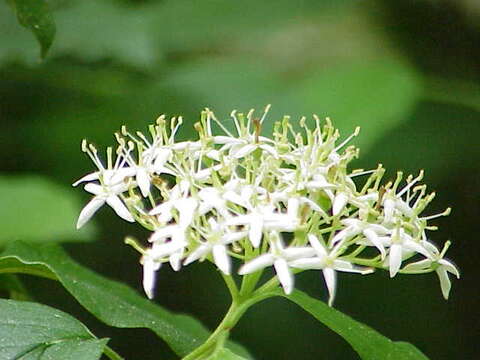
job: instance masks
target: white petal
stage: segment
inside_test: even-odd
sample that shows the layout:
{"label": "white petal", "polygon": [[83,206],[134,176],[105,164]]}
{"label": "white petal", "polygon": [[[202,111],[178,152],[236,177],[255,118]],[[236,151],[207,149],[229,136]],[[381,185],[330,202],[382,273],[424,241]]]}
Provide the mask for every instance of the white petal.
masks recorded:
{"label": "white petal", "polygon": [[333,266],[335,270],[339,271],[355,273],[359,273],[363,275],[372,273],[375,271],[374,270],[370,268],[354,266],[354,265],[347,261],[343,260],[336,259],[333,263]]}
{"label": "white petal", "polygon": [[239,232],[227,233],[222,237],[221,242],[224,244],[229,244],[239,240],[247,236],[248,234],[248,232],[242,231]]}
{"label": "white petal", "polygon": [[149,195],[150,191],[150,179],[149,175],[145,169],[140,167],[137,169],[136,178],[137,182],[143,196],[143,197],[147,197]]}
{"label": "white petal", "polygon": [[339,232],[333,237],[332,241],[332,245],[334,245],[340,242],[341,241],[346,240],[360,233],[361,232],[361,228],[356,226],[349,226]]}
{"label": "white petal", "polygon": [[143,287],[146,294],[149,299],[153,299],[154,295],[155,281],[155,275],[156,271],[160,268],[160,263],[156,262],[150,258],[145,258],[143,261]]}
{"label": "white petal", "polygon": [[249,144],[238,147],[232,147],[231,152],[230,150],[230,155],[237,159],[239,159],[246,156],[252,152],[257,148],[257,145]]}
{"label": "white petal", "polygon": [[288,263],[292,267],[293,267],[301,269],[323,269],[325,266],[325,259],[323,259],[316,257],[312,257],[314,258],[306,258],[294,260]]}
{"label": "white petal", "polygon": [[180,252],[182,251],[186,244],[179,242],[172,241],[161,244],[156,243],[152,248],[151,255],[152,258],[156,259],[160,259],[168,256],[168,257],[175,253]]}
{"label": "white petal", "polygon": [[273,157],[278,158],[278,153],[275,149],[275,148],[269,145],[263,144],[259,146],[261,147],[260,148],[265,151],[272,155]]}
{"label": "white petal", "polygon": [[253,214],[250,220],[249,238],[252,245],[256,248],[259,246],[262,238],[263,226],[263,220],[261,216],[259,215],[255,216]]}
{"label": "white petal", "polygon": [[136,174],[137,170],[133,167],[124,167],[117,170],[111,170],[113,171],[108,170],[110,176],[107,181],[105,181],[107,185],[113,185],[118,184],[122,182],[128,177],[132,177]]}
{"label": "white petal", "polygon": [[181,267],[181,262],[183,255],[183,250],[179,251],[178,251],[170,255],[169,260],[171,266],[174,271],[179,271]]}
{"label": "white petal", "polygon": [[83,182],[87,182],[97,180],[99,179],[99,176],[100,172],[93,172],[95,173],[91,173],[84,176],[72,184],[74,187]]}
{"label": "white petal", "polygon": [[84,188],[86,191],[95,195],[99,195],[100,194],[105,193],[104,187],[98,184],[90,183],[89,183],[85,185]]}
{"label": "white petal", "polygon": [[393,218],[395,202],[391,199],[386,199],[384,202],[383,207],[384,205],[384,220],[386,223],[390,223],[391,222]]}
{"label": "white petal", "polygon": [[328,306],[332,306],[335,297],[336,289],[336,272],[331,268],[327,268],[323,269],[323,274],[325,281],[329,293],[329,297]]}
{"label": "white petal", "polygon": [[455,267],[455,265],[450,262],[449,261],[444,259],[441,259],[437,262],[449,272],[453,274],[458,278],[460,278],[460,274],[459,270]]}
{"label": "white petal", "polygon": [[238,274],[243,275],[255,272],[268,266],[271,266],[276,258],[271,254],[265,254],[256,258],[245,264],[239,269]]}
{"label": "white petal", "polygon": [[402,247],[400,244],[396,243],[390,247],[389,259],[389,263],[390,277],[394,277],[397,273],[400,268],[402,261]]}
{"label": "white petal", "polygon": [[127,208],[118,196],[112,195],[113,196],[109,196],[106,200],[107,204],[113,208],[113,209],[117,214],[119,216],[125,220],[131,222],[135,222],[135,220]]}
{"label": "white petal", "polygon": [[382,242],[376,232],[371,229],[365,229],[363,233],[372,244],[380,251],[382,260],[385,259],[386,255],[386,251],[384,247]]}
{"label": "white petal", "polygon": [[316,236],[312,234],[309,234],[308,237],[310,243],[315,250],[318,256],[322,258],[327,256],[327,252],[323,245],[321,244]]}
{"label": "white petal", "polygon": [[402,270],[408,272],[414,273],[418,271],[418,272],[422,272],[424,270],[429,269],[432,265],[432,260],[428,259],[424,259],[417,262],[411,263],[404,266]]}
{"label": "white petal", "polygon": [[224,274],[229,275],[230,275],[231,267],[230,259],[227,253],[227,251],[226,246],[217,244],[213,246],[213,255],[214,261],[217,266]]}
{"label": "white petal", "polygon": [[241,206],[246,207],[246,203],[245,199],[236,193],[232,191],[227,191],[223,194],[223,198],[226,200]]}
{"label": "white petal", "polygon": [[299,207],[299,202],[298,198],[290,198],[288,201],[287,210],[287,214],[292,220],[297,218],[298,217]]}
{"label": "white petal", "polygon": [[293,275],[291,273],[288,267],[288,265],[285,259],[280,258],[274,261],[274,265],[277,276],[286,294],[289,295],[293,291],[294,281]]}
{"label": "white petal", "polygon": [[237,143],[241,143],[241,140],[238,139],[233,137],[225,136],[214,136],[213,138],[213,142],[216,144],[220,144]]}
{"label": "white petal", "polygon": [[210,252],[211,248],[212,247],[207,244],[202,244],[196,248],[186,259],[184,263],[185,266],[190,264],[195,261],[203,257]]}
{"label": "white petal", "polygon": [[167,162],[171,155],[172,151],[169,149],[164,149],[160,148],[156,150],[155,157],[154,166],[155,172],[157,168],[163,168],[164,164]]}
{"label": "white petal", "polygon": [[175,200],[174,204],[175,208],[179,211],[180,216],[179,223],[180,227],[186,227],[190,225],[193,219],[194,213],[197,206],[197,201],[192,198],[187,198],[183,199]]}
{"label": "white petal", "polygon": [[311,247],[290,247],[284,250],[283,251],[283,255],[286,259],[287,260],[293,260],[301,258],[308,258],[314,256],[316,253],[315,249]]}
{"label": "white petal", "polygon": [[430,252],[426,250],[423,246],[413,240],[406,240],[408,241],[404,241],[404,246],[405,250],[412,250],[423,255],[428,258],[429,256],[430,258]]}
{"label": "white petal", "polygon": [[442,292],[444,298],[447,300],[449,296],[449,294],[451,287],[451,283],[447,272],[444,268],[440,267],[438,268],[437,268],[436,272],[439,278]]}
{"label": "white petal", "polygon": [[344,208],[347,203],[348,197],[345,193],[341,192],[340,193],[336,195],[334,200],[332,210],[332,214],[335,216],[339,214]]}
{"label": "white petal", "polygon": [[150,209],[149,215],[159,215],[159,219],[160,221],[165,223],[171,220],[172,216],[173,201],[167,201],[155,207],[151,210]]}
{"label": "white petal", "polygon": [[105,202],[105,200],[101,198],[97,197],[94,197],[82,210],[80,214],[76,225],[77,229],[81,228],[93,215]]}

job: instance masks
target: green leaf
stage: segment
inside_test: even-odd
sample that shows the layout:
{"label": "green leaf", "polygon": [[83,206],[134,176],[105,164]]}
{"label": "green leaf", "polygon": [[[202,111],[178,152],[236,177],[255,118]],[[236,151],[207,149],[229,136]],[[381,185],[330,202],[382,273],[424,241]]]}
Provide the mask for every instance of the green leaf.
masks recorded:
{"label": "green leaf", "polygon": [[82,323],[65,313],[41,304],[11,300],[0,299],[0,312],[2,316],[0,322],[0,359],[27,359],[32,360],[36,359],[51,360],[94,360],[99,359],[108,339],[96,339]]}
{"label": "green leaf", "polygon": [[88,228],[77,231],[74,226],[82,205],[72,190],[68,190],[66,186],[60,186],[44,178],[36,176],[0,176],[0,198],[2,202],[0,209],[0,245],[19,239],[31,242],[47,242],[80,241],[92,240],[94,235],[94,227],[89,224]]}
{"label": "green leaf", "polygon": [[245,358],[237,355],[224,347],[217,352],[213,355],[208,357],[206,360],[245,360]]}
{"label": "green leaf", "polygon": [[[184,315],[173,314],[143,297],[138,295],[134,290],[125,285],[105,278],[74,262],[60,247],[53,245],[34,246],[21,242],[15,242],[8,247],[0,258],[0,272],[32,273],[36,275],[52,278],[57,278],[62,284],[76,299],[79,303],[99,319],[111,326],[122,328],[146,328],[150,329],[167,342],[176,353],[182,356],[186,355],[205,341],[209,334],[202,324],[191,317]],[[232,350],[242,355],[249,355],[244,349],[237,345],[231,345]]]}
{"label": "green leaf", "polygon": [[19,23],[26,28],[32,31],[40,45],[41,49],[41,57],[44,58],[53,42],[56,30],[55,24],[46,0],[8,0],[16,13]]}
{"label": "green leaf", "polygon": [[323,302],[312,298],[301,291],[296,290],[290,295],[279,294],[294,302],[308,312],[314,317],[346,340],[359,355],[362,360],[428,360],[428,358],[419,350],[412,345],[404,342],[395,342],[380,334],[376,331],[327,305]]}
{"label": "green leaf", "polygon": [[293,88],[288,98],[291,104],[298,104],[294,109],[302,109],[302,113],[295,114],[308,116],[312,113],[316,113],[320,118],[329,117],[344,136],[351,134],[357,125],[361,127],[361,132],[354,142],[363,152],[373,145],[375,141],[406,119],[420,97],[422,89],[418,76],[412,68],[398,60],[384,60],[365,62],[345,62],[315,71],[307,76],[306,80],[297,87]]}

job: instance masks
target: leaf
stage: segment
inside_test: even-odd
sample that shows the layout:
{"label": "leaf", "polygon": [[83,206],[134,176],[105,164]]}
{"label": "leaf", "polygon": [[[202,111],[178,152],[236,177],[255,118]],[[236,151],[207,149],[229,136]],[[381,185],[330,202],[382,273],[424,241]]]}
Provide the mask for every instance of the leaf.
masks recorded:
{"label": "leaf", "polygon": [[[122,328],[148,328],[155,332],[160,338],[164,339],[175,352],[181,356],[186,355],[205,341],[209,334],[202,324],[193,318],[185,315],[173,314],[143,297],[139,296],[135,291],[123,284],[105,278],[74,262],[60,247],[53,245],[32,246],[22,242],[15,242],[8,247],[0,258],[0,272],[34,273],[41,276],[57,278],[62,284],[76,299],[79,303],[99,319],[111,326]],[[237,345],[232,344],[231,348],[236,352],[243,355],[248,354],[244,349]]]}
{"label": "leaf", "polygon": [[213,355],[207,358],[206,360],[245,360],[245,358],[237,355],[225,348],[222,348],[217,352]]}
{"label": "leaf", "polygon": [[60,186],[45,178],[34,176],[0,176],[0,196],[2,203],[0,210],[0,246],[8,242],[20,239],[31,242],[91,241],[94,235],[94,227],[90,226],[84,231],[77,231],[74,226],[82,205],[73,193],[73,190],[67,190],[66,186]]}
{"label": "leaf", "polygon": [[94,360],[99,359],[107,342],[107,339],[96,339],[84,325],[74,318],[64,312],[36,303],[0,299],[0,312],[2,316],[0,320],[0,359],[27,359],[32,360],[36,359],[53,360]]}
{"label": "leaf", "polygon": [[46,0],[8,0],[16,13],[19,23],[26,28],[32,31],[40,45],[41,49],[41,57],[44,58],[53,42],[56,30],[56,27],[47,2]]}
{"label": "leaf", "polygon": [[383,60],[366,62],[345,62],[316,71],[308,75],[305,81],[293,90],[289,96],[290,102],[298,105],[291,108],[303,109],[301,115],[317,114],[321,118],[330,117],[335,125],[345,137],[353,132],[356,126],[361,126],[361,133],[353,142],[364,152],[373,145],[376,140],[405,120],[421,96],[421,84],[414,70],[407,65],[398,60]]}
{"label": "leaf", "polygon": [[419,350],[409,343],[403,342],[394,342],[376,331],[327,305],[323,302],[312,298],[301,291],[296,290],[290,295],[284,295],[283,292],[279,294],[294,302],[308,312],[314,317],[346,340],[359,355],[362,360],[428,360],[428,358]]}

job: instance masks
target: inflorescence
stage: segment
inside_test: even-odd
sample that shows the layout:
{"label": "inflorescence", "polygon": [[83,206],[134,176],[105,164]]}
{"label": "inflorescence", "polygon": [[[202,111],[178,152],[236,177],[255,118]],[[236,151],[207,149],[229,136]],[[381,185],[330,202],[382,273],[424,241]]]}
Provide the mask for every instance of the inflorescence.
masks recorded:
{"label": "inflorescence", "polygon": [[[439,278],[443,295],[447,300],[451,285],[448,272],[459,277],[459,272],[453,263],[443,258],[450,242],[440,250],[427,238],[427,230],[436,230],[428,222],[435,217],[448,215],[450,208],[440,214],[428,216],[421,215],[436,194],[427,194],[426,186],[419,183],[424,175],[403,177],[400,171],[394,181],[382,184],[384,169],[380,164],[375,170],[348,170],[349,163],[358,156],[358,149],[346,144],[358,134],[358,130],[338,145],[339,133],[327,118],[324,124],[315,116],[315,126],[309,129],[305,117],[300,120],[301,131],[296,131],[287,117],[275,124],[272,138],[261,136],[261,128],[268,112],[268,106],[260,119],[255,118],[253,110],[246,114],[231,112],[236,134],[229,131],[208,108],[202,112],[200,121],[194,126],[199,138],[194,141],[175,141],[175,136],[182,123],[181,117],[171,119],[161,116],[149,128],[149,136],[130,132],[124,127],[115,135],[118,143],[116,150],[107,147],[107,164],[101,161],[94,146],[84,141],[81,146],[99,169],[83,177],[74,184],[86,183],[84,189],[95,196],[80,212],[77,227],[82,227],[105,202],[124,220],[138,223],[151,232],[146,248],[131,239],[126,240],[142,254],[143,286],[148,297],[153,298],[156,272],[167,261],[175,271],[197,260],[211,260],[224,275],[232,274],[232,257],[242,262],[237,274],[246,275],[273,266],[279,282],[288,295],[294,288],[294,273],[309,269],[321,270],[329,293],[329,305],[334,301],[337,271],[368,274],[377,269],[388,270],[392,278],[398,273],[416,274],[436,271]],[[222,131],[221,135],[213,134],[212,125]]]}

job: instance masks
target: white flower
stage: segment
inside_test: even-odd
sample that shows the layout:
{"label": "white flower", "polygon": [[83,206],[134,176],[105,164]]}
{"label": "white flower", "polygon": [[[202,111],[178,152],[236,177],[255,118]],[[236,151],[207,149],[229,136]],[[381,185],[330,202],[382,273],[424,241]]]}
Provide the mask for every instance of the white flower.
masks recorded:
{"label": "white flower", "polygon": [[247,235],[247,232],[229,232],[223,225],[218,223],[211,217],[208,221],[211,230],[206,235],[206,241],[201,243],[186,259],[184,265],[187,265],[201,258],[205,257],[210,253],[212,253],[214,262],[219,269],[226,275],[230,275],[231,271],[231,262],[227,252],[227,245],[228,245],[243,238]]}
{"label": "white flower", "polygon": [[396,275],[400,268],[405,255],[410,256],[413,252],[419,253],[427,257],[429,256],[429,252],[417,241],[416,241],[408,234],[407,234],[403,228],[395,228],[391,237],[380,237],[385,246],[390,246],[388,257],[385,260],[385,264],[388,264],[390,274],[390,278]]}
{"label": "white flower", "polygon": [[325,247],[321,244],[316,236],[312,234],[308,234],[309,241],[313,248],[316,256],[315,257],[298,259],[289,263],[293,267],[304,269],[318,269],[322,270],[325,281],[329,294],[329,299],[328,304],[331,306],[335,297],[336,287],[336,271],[350,272],[364,274],[368,274],[373,272],[373,270],[369,268],[363,268],[355,266],[351,263],[345,260],[338,259],[336,253],[336,248],[329,253]]}
{"label": "white flower", "polygon": [[155,276],[161,265],[161,263],[156,261],[149,253],[153,251],[151,249],[147,249],[145,254],[142,257],[141,262],[143,265],[143,287],[146,294],[149,299],[153,299],[154,295],[155,282],[156,280]]}
{"label": "white flower", "polygon": [[109,185],[105,179],[102,185],[91,183],[85,185],[83,189],[95,195],[91,201],[82,209],[77,222],[77,229],[83,226],[103,204],[107,203],[117,214],[119,216],[125,220],[131,222],[136,221],[119,196],[128,189],[128,185],[124,183]]}
{"label": "white flower", "polygon": [[446,243],[442,252],[439,252],[437,248],[430,242],[425,241],[421,244],[428,250],[428,255],[426,259],[406,265],[401,271],[403,273],[409,273],[411,274],[428,272],[433,269],[436,272],[439,279],[443,296],[447,301],[451,287],[451,283],[448,274],[449,272],[459,278],[460,278],[460,273],[453,263],[443,258],[450,244],[449,242]]}
{"label": "white flower", "polygon": [[188,244],[186,240],[186,229],[178,225],[167,225],[156,230],[148,240],[153,243],[151,250],[151,256],[157,259],[169,258],[170,264],[173,270],[178,271],[181,266],[181,260],[183,256],[185,248]]}
{"label": "white flower", "polygon": [[187,198],[190,184],[187,180],[182,181],[171,189],[169,195],[169,199],[154,207],[149,213],[151,215],[158,215],[159,222],[165,223],[169,222],[173,217],[173,209],[177,209],[180,213],[181,222],[186,226],[191,222],[194,211],[197,205],[196,200]]}
{"label": "white flower", "polygon": [[357,219],[352,219],[348,218],[348,219],[341,220],[341,223],[347,227],[340,231],[332,238],[332,245],[335,245],[340,242],[343,242],[359,234],[363,234],[367,240],[367,245],[372,245],[376,247],[381,254],[383,260],[386,256],[386,251],[383,243],[379,236],[384,236],[390,233],[388,229],[381,225],[371,223]]}
{"label": "white flower", "polygon": [[[83,182],[90,182],[84,186],[85,190],[95,195],[93,199],[82,209],[77,222],[77,229],[81,228],[103,204],[107,203],[122,218],[130,222],[135,221],[132,215],[122,201],[118,196],[128,190],[129,186],[128,180],[134,173],[130,167],[124,167],[126,160],[124,156],[120,155],[117,156],[114,165],[112,159],[112,148],[107,148],[107,159],[108,167],[105,167],[98,156],[96,148],[92,145],[88,145],[85,139],[82,143],[82,149],[92,160],[99,170],[82,177],[72,185],[76,186]],[[91,182],[97,180],[100,184]]]}
{"label": "white flower", "polygon": [[248,213],[244,215],[238,215],[231,218],[227,221],[227,225],[249,225],[249,239],[252,245],[256,248],[258,248],[262,239],[263,230],[285,231],[290,232],[294,231],[298,226],[298,208],[299,204],[297,199],[292,198],[289,201],[287,208],[287,214],[280,213],[275,211],[275,207],[271,204],[262,204],[255,206],[249,206]]}
{"label": "white flower", "polygon": [[292,294],[294,283],[294,277],[289,269],[291,261],[302,258],[309,257],[315,254],[314,248],[306,247],[292,247],[284,248],[281,240],[278,234],[273,233],[272,235],[277,238],[270,243],[270,249],[269,253],[261,255],[242,266],[239,270],[240,275],[250,274],[273,265],[275,269],[278,278],[286,294]]}

